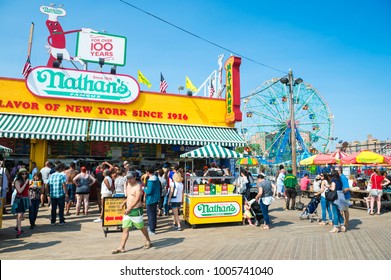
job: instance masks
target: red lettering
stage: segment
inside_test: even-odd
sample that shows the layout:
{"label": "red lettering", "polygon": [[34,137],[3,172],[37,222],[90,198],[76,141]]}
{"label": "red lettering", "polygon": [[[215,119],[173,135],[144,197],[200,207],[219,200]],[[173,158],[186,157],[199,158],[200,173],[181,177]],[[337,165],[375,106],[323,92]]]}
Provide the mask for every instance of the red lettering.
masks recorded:
{"label": "red lettering", "polygon": [[90,106],[82,106],[84,114],[85,113],[91,113],[92,107]]}
{"label": "red lettering", "polygon": [[28,102],[24,102],[23,101],[22,106],[24,109],[29,109],[30,107],[30,103]]}
{"label": "red lettering", "polygon": [[123,116],[127,116],[126,111],[126,109],[120,109],[120,115]]}
{"label": "red lettering", "polygon": [[103,110],[106,108],[98,107],[99,113],[99,114],[103,114]]}
{"label": "red lettering", "polygon": [[39,110],[38,103],[34,102],[32,102],[31,105],[31,109],[34,110]]}
{"label": "red lettering", "polygon": [[21,101],[15,101],[13,102],[15,107],[18,108],[19,108],[22,103]]}
{"label": "red lettering", "polygon": [[138,115],[138,111],[137,110],[133,110],[132,112],[132,116],[135,117],[139,116]]}
{"label": "red lettering", "polygon": [[14,108],[14,107],[11,101],[8,101],[6,106],[4,107],[9,108]]}

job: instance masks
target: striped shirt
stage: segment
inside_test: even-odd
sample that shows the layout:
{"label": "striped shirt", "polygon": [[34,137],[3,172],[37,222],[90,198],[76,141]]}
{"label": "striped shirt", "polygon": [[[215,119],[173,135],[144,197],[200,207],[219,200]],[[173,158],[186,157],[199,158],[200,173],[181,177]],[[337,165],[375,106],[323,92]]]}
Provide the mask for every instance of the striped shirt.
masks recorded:
{"label": "striped shirt", "polygon": [[63,186],[66,182],[66,178],[65,174],[57,172],[56,172],[50,176],[48,181],[50,188],[50,197],[55,198],[59,198],[65,195],[64,188]]}

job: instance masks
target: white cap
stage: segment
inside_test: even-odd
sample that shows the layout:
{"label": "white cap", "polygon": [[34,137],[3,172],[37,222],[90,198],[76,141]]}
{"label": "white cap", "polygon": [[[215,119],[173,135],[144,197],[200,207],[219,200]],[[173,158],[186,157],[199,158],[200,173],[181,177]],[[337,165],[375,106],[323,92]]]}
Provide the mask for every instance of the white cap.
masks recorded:
{"label": "white cap", "polygon": [[57,8],[48,6],[41,6],[40,9],[41,12],[48,15],[48,20],[53,21],[58,21],[58,17],[60,16],[64,16],[66,15],[66,11],[65,10],[61,8]]}

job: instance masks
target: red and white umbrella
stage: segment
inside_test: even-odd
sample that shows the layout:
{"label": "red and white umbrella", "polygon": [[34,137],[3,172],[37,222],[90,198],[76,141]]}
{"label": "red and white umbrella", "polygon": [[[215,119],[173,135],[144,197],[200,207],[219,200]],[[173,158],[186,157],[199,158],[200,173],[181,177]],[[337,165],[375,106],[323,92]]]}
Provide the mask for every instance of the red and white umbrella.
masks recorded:
{"label": "red and white umbrella", "polygon": [[347,153],[343,152],[342,151],[338,149],[339,150],[337,150],[334,152],[330,154],[329,155],[334,158],[337,159],[341,160],[343,158],[347,157],[348,155]]}

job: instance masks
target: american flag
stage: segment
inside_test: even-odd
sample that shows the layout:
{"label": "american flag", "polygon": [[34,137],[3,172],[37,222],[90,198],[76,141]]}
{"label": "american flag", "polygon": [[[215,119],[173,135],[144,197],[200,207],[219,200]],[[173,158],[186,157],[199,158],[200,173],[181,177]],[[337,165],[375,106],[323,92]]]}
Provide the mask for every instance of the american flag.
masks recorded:
{"label": "american flag", "polygon": [[166,90],[168,86],[166,81],[163,76],[161,72],[160,90],[161,93],[166,93]]}
{"label": "american flag", "polygon": [[26,62],[24,66],[22,71],[22,75],[25,77],[27,77],[27,76],[31,70],[32,68],[30,61],[30,58],[28,57]]}
{"label": "american flag", "polygon": [[211,79],[210,84],[210,88],[209,93],[210,93],[209,97],[213,97],[213,96],[215,92],[215,90],[213,85],[213,81]]}

